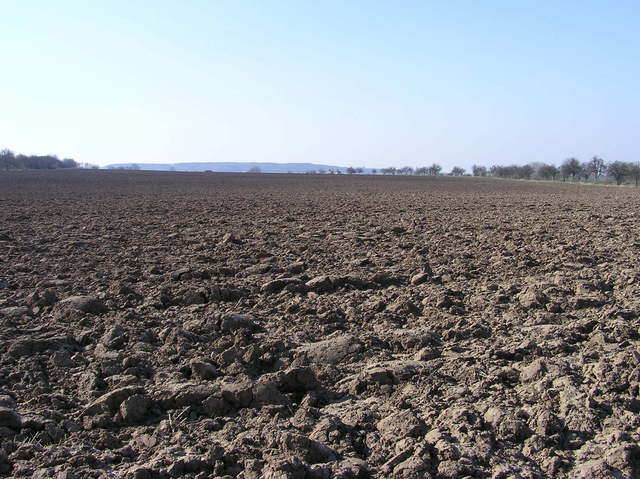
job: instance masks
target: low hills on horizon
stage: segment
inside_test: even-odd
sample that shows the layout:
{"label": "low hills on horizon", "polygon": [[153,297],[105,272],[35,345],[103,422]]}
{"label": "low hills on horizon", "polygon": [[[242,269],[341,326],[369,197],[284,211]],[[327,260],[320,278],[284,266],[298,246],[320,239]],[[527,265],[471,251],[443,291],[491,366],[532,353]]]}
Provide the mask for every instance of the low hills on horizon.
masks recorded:
{"label": "low hills on horizon", "polygon": [[[203,171],[238,173],[248,172],[263,173],[287,173],[334,172],[347,173],[350,167],[346,167],[331,165],[327,165],[308,163],[284,163],[262,162],[183,162],[170,164],[158,163],[119,163],[107,165],[103,168],[110,169],[128,169],[162,171],[195,172],[205,172]],[[358,172],[367,173],[372,173],[374,169],[368,168],[358,168]]]}

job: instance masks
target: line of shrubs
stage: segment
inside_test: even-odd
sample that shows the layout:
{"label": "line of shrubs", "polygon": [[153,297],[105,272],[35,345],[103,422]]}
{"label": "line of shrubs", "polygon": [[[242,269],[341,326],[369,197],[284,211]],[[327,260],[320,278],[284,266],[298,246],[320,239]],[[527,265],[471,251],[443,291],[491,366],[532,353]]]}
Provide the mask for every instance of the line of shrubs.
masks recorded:
{"label": "line of shrubs", "polygon": [[612,181],[619,185],[630,179],[634,181],[637,187],[640,180],[640,163],[616,161],[608,163],[598,156],[594,156],[590,161],[581,162],[575,158],[568,158],[558,167],[552,164],[544,163],[532,163],[523,165],[493,166],[488,168],[476,165],[472,166],[472,175],[477,176],[493,176],[502,178],[523,179],[531,179],[592,182]]}
{"label": "line of shrubs", "polygon": [[[598,156],[594,156],[591,160],[582,162],[575,158],[568,158],[559,167],[553,164],[541,162],[536,162],[523,165],[496,165],[489,167],[478,165],[473,165],[470,172],[460,167],[453,167],[445,176],[464,176],[493,177],[515,179],[527,179],[595,182],[612,181],[619,185],[631,179],[638,186],[640,179],[640,162],[635,163],[618,161],[608,163]],[[407,166],[401,168],[391,167],[371,171],[375,174],[380,173],[384,175],[421,175],[436,176],[441,175],[442,167],[435,163],[428,167],[414,168]]]}
{"label": "line of shrubs", "polygon": [[31,155],[15,154],[12,150],[4,149],[0,151],[0,170],[21,169],[50,169],[77,168],[81,166],[75,160],[67,158],[61,160],[55,155]]}

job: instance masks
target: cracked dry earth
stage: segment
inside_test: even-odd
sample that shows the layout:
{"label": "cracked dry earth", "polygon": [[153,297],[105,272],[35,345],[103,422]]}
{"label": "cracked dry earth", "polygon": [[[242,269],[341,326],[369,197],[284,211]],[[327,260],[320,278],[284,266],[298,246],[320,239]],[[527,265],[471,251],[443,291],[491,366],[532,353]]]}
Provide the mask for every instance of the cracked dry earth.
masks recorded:
{"label": "cracked dry earth", "polygon": [[461,178],[375,177],[207,174],[100,171],[6,172],[0,174],[0,476],[44,479],[287,478],[635,478],[640,474],[640,364],[639,311],[640,198],[636,189]]}

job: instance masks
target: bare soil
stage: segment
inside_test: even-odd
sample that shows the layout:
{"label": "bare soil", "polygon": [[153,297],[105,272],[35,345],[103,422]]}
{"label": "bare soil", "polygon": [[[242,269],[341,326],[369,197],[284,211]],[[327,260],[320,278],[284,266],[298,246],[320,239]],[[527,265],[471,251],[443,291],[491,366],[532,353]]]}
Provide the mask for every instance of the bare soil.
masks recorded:
{"label": "bare soil", "polygon": [[640,476],[640,283],[640,196],[635,189],[465,178],[205,174],[103,171],[0,172],[0,476],[42,478],[269,478],[634,478]]}

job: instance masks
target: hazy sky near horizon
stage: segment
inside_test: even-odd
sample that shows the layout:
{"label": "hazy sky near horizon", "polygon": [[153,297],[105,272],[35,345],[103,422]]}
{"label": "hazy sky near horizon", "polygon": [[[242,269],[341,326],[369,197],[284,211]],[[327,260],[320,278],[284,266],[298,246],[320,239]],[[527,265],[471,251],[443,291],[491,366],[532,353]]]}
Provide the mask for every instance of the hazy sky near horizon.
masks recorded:
{"label": "hazy sky near horizon", "polygon": [[4,70],[0,78],[0,145],[26,154],[55,154],[97,164],[123,162],[252,161],[301,162],[377,167],[440,163],[446,170],[456,165],[523,163],[533,161],[560,162],[569,155],[585,159],[597,154],[608,160],[637,161],[640,157],[640,4],[637,0],[595,1],[486,1],[460,0],[383,2],[352,0],[194,1],[59,1],[0,0],[0,56]]}

